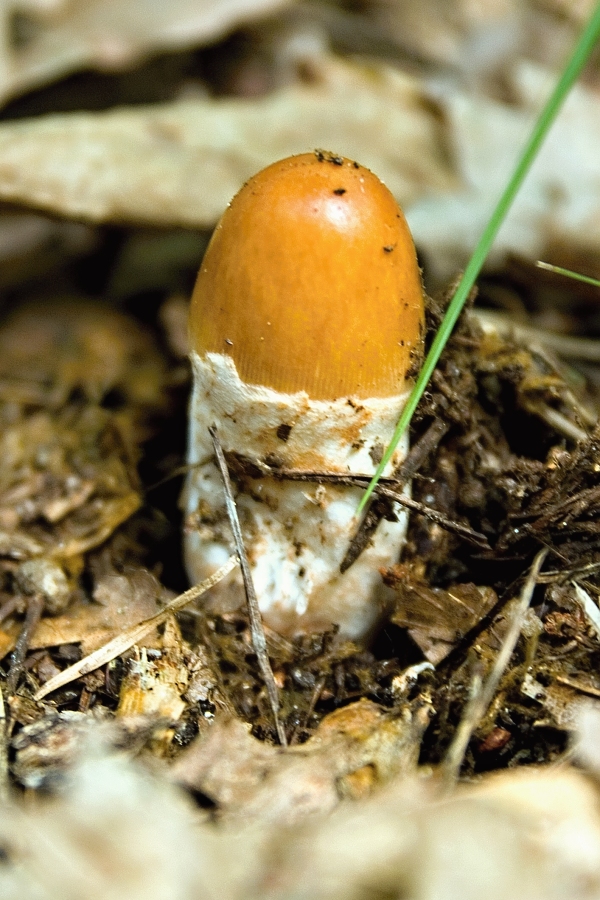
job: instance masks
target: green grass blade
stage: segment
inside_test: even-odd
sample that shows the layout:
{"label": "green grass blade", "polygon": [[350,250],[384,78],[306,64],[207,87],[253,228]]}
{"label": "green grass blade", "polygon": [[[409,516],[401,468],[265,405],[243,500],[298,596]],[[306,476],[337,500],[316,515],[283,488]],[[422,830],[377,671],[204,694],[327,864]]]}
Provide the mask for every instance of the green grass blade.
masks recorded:
{"label": "green grass blade", "polygon": [[548,131],[569,91],[578,77],[600,35],[600,6],[599,2],[556,86],[540,115],[518,162],[512,176],[499,200],[467,266],[428,354],[395,430],[392,440],[362,498],[357,513],[362,512],[393,454],[402,435],[407,428],[472,288],[479,274],[499,229]]}
{"label": "green grass blade", "polygon": [[600,280],[597,279],[590,276],[586,276],[568,269],[538,260],[536,264],[538,268],[573,279],[574,280],[600,288]]}

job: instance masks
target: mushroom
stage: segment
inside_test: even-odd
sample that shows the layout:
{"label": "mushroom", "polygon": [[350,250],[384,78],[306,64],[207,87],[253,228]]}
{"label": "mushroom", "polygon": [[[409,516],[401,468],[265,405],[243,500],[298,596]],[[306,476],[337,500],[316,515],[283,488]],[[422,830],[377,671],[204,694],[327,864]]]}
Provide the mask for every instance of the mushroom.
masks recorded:
{"label": "mushroom", "polygon": [[[413,242],[405,218],[388,189],[367,169],[348,159],[318,151],[281,160],[252,177],[234,198],[218,224],[201,265],[191,303],[190,336],[194,385],[190,411],[189,472],[185,493],[186,519],[185,552],[187,570],[194,583],[207,577],[232,553],[232,542],[209,427],[215,425],[224,451],[245,473],[238,480],[237,505],[256,593],[265,623],[283,634],[316,631],[337,623],[343,634],[356,639],[368,635],[380,616],[385,595],[378,568],[396,560],[406,532],[406,513],[398,508],[395,521],[384,520],[360,559],[343,575],[339,568],[355,526],[360,488],[254,476],[266,472],[307,471],[313,473],[372,474],[390,438],[410,388],[410,377],[422,352],[423,290]],[[243,602],[241,578],[235,572],[213,589],[211,606],[225,612]],[[389,464],[391,469],[400,463],[408,450],[404,441]]]}

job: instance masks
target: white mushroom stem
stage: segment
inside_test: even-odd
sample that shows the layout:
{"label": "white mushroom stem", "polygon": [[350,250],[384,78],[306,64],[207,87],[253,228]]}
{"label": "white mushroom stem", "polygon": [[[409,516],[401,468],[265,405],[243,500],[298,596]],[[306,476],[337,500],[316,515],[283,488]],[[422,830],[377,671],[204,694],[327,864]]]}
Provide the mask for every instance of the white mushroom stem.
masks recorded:
{"label": "white mushroom stem", "polygon": [[[185,495],[186,520],[185,553],[188,574],[194,583],[205,579],[227,559],[233,548],[220,477],[213,460],[213,449],[208,427],[215,424],[224,451],[281,468],[345,474],[372,474],[392,434],[407,395],[358,401],[348,398],[331,401],[311,400],[306,393],[285,394],[242,382],[230,357],[209,352],[204,357],[191,353],[194,381],[190,415],[189,472]],[[388,594],[378,569],[396,561],[406,534],[407,513],[396,507],[397,522],[382,521],[370,545],[343,576],[338,571],[357,523],[355,518],[361,489],[338,486],[283,481],[267,478],[245,479],[236,500],[256,592],[265,622],[281,634],[319,630],[336,622],[348,637],[359,638],[368,634],[383,611]],[[233,573],[212,590],[211,606],[222,611],[237,608],[245,601],[239,573]],[[389,471],[402,461],[408,448],[405,440],[391,461]]]}

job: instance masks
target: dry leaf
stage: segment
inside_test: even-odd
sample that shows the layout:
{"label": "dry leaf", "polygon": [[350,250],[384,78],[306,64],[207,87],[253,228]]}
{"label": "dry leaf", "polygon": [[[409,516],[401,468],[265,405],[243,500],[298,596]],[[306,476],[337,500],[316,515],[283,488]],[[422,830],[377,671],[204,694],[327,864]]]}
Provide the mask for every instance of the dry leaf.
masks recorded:
{"label": "dry leaf", "polygon": [[426,705],[411,711],[407,706],[401,714],[391,712],[368,700],[362,699],[325,716],[315,734],[305,744],[283,750],[255,740],[241,721],[230,718],[218,720],[205,736],[199,739],[178,759],[172,770],[174,779],[211,797],[225,814],[289,824],[313,813],[330,811],[342,798],[366,796],[376,784],[388,780],[394,773],[412,771],[417,761],[421,737],[429,721]]}
{"label": "dry leaf", "polygon": [[585,681],[578,687],[577,682],[569,684],[562,681],[559,676],[554,682],[544,685],[528,672],[523,679],[521,690],[524,696],[540,705],[539,716],[534,724],[538,727],[549,727],[569,731],[573,731],[579,720],[584,709],[593,709],[600,713],[600,702],[586,697],[586,686]]}
{"label": "dry leaf", "polygon": [[186,101],[167,105],[102,112],[54,115],[0,125],[0,198],[95,222],[116,221],[206,227],[214,224],[232,197],[250,175],[276,159],[317,147],[332,149],[373,169],[405,205],[413,201],[425,191],[447,190],[455,183],[445,158],[437,113],[414,80],[386,67],[368,69],[332,61],[322,70],[320,82],[311,86],[294,86],[257,101],[227,99]]}
{"label": "dry leaf", "polygon": [[299,895],[317,900],[361,900],[366,897],[409,897],[418,900],[505,900],[511,896],[534,900],[586,900],[596,895],[600,874],[600,821],[597,804],[597,792],[587,779],[575,771],[525,768],[483,778],[478,785],[460,788],[443,798],[431,783],[402,782],[364,803],[343,807],[328,818],[305,824],[299,831],[274,835],[256,896],[267,896],[272,900]]}
{"label": "dry leaf", "polygon": [[[162,106],[50,116],[0,125],[0,198],[89,221],[141,222],[165,226],[207,227],[214,224],[233,195],[251,174],[279,157],[321,146],[357,159],[377,172],[404,206],[417,245],[426,252],[430,271],[443,279],[466,262],[524,142],[541,103],[549,94],[555,76],[547,71],[522,64],[512,76],[517,102],[506,103],[455,91],[436,94],[437,109],[427,88],[416,80],[382,65],[368,69],[331,59],[322,63],[319,79],[313,85],[296,85],[259,100],[190,100]],[[553,241],[581,248],[600,245],[600,164],[593,150],[600,139],[600,115],[596,89],[580,85],[573,90],[510,213],[489,260],[492,264],[508,250],[536,257]]]}
{"label": "dry leaf", "polygon": [[[154,658],[150,659],[146,650],[142,648],[129,662],[129,668],[121,684],[117,716],[123,718],[144,716],[163,719],[173,723],[178,721],[186,706],[183,696],[187,689],[189,681],[188,663],[189,649],[184,646],[175,618],[171,616],[167,620],[159,645],[159,654]],[[165,729],[161,738],[164,749],[169,744],[173,733],[171,729]]]}
{"label": "dry leaf", "polygon": [[[0,415],[3,425],[0,435],[0,556],[19,562],[41,557],[72,569],[80,555],[104,542],[139,506],[141,501],[136,466],[139,440],[144,438],[148,413],[156,413],[165,402],[165,365],[152,340],[138,325],[121,313],[94,304],[74,300],[22,306],[0,327]],[[66,585],[58,596],[56,583],[48,597],[50,611],[60,612],[73,586]],[[98,405],[112,392],[121,407],[116,412]]]}
{"label": "dry leaf", "polygon": [[84,655],[93,651],[127,628],[153,616],[157,610],[157,602],[164,592],[156,578],[146,570],[141,568],[121,575],[115,574],[104,577],[94,589],[95,604],[82,601],[74,603],[64,615],[43,618],[36,630],[30,645],[32,649],[75,643],[80,643]]}
{"label": "dry leaf", "polygon": [[3,21],[2,28],[3,40],[0,52],[0,102],[77,70],[95,68],[106,71],[119,70],[130,66],[152,52],[189,47],[217,39],[237,26],[270,13],[288,4],[290,0],[171,0],[167,3],[157,0],[11,0],[4,0],[2,7]]}
{"label": "dry leaf", "polygon": [[[453,148],[456,172],[465,186],[444,196],[423,197],[408,210],[408,217],[416,244],[427,248],[431,268],[442,279],[466,263],[514,167],[540,109],[554,87],[556,75],[547,70],[521,63],[510,75],[516,97],[511,104],[454,91],[439,99],[446,116],[448,142]],[[596,151],[600,138],[600,108],[598,88],[578,84],[573,88],[537,157],[504,223],[487,262],[493,266],[509,251],[534,259],[543,256],[544,248],[553,244],[583,250],[600,247],[600,157]]]}
{"label": "dry leaf", "polygon": [[[432,777],[403,778],[364,801],[343,804],[330,815],[313,817],[292,828],[256,822],[226,826],[202,819],[179,791],[128,761],[123,753],[106,755],[102,728],[88,729],[87,752],[73,769],[63,791],[39,804],[16,797],[1,807],[0,840],[7,860],[0,870],[0,892],[3,897],[36,900],[59,896],[90,900],[127,896],[133,900],[185,899],[209,896],[229,900],[281,900],[292,897],[309,897],[313,900],[363,900],[374,897],[410,897],[416,900],[506,900],[507,896],[537,900],[592,900],[600,882],[600,823],[597,785],[584,774],[569,768],[528,768],[480,777],[479,783],[444,792]],[[66,713],[26,729],[21,751],[30,746],[32,778],[35,735],[39,735],[48,761],[70,751],[65,729],[69,714],[82,732],[84,717]],[[43,774],[44,756],[38,754],[38,773]]]}
{"label": "dry leaf", "polygon": [[165,363],[152,338],[135,320],[106,305],[72,298],[65,300],[56,298],[53,302],[21,304],[2,324],[0,331],[0,401],[55,407],[65,404],[72,393],[79,389],[91,403],[100,403],[110,391],[118,391],[127,405],[157,409],[164,403]]}

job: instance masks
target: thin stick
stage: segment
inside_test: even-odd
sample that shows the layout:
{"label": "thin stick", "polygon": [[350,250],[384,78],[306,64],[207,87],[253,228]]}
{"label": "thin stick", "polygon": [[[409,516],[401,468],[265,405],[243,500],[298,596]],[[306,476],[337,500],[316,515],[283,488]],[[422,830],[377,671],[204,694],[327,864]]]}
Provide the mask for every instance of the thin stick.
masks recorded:
{"label": "thin stick", "polygon": [[[419,470],[427,458],[449,429],[450,423],[438,417],[434,421],[409,451],[404,461],[392,472],[392,477],[398,482],[397,489],[403,487]],[[340,566],[340,570],[342,574],[349,569],[358,558],[370,541],[378,526],[382,516],[379,504],[374,504],[371,499],[357,529],[350,542],[349,548]]]}
{"label": "thin stick", "polygon": [[485,309],[474,309],[472,314],[486,332],[496,332],[505,338],[512,335],[518,340],[529,346],[533,343],[540,344],[553,351],[562,358],[577,359],[585,361],[600,362],[600,340],[596,338],[588,338],[570,335],[566,335],[523,324],[513,319],[509,315]]}
{"label": "thin stick", "polygon": [[517,604],[502,646],[486,682],[473,686],[473,692],[443,763],[443,768],[446,780],[451,783],[457,779],[467,747],[473,733],[490,705],[502,676],[512,656],[522,629],[524,618],[532,598],[541,567],[549,550],[545,548],[536,555]]}
{"label": "thin stick", "polygon": [[233,570],[238,563],[236,556],[232,555],[229,560],[207,579],[175,598],[157,614],[129,628],[124,632],[48,681],[34,694],[34,700],[39,701],[53,691],[64,686],[80,677],[93,671],[108,663],[128,650],[156,628],[164,623],[169,616],[179,611],[214,586]]}
{"label": "thin stick", "polygon": [[279,695],[268,656],[266,639],[259,607],[243,542],[242,533],[226,461],[218,436],[216,426],[212,425],[209,430],[214,447],[216,461],[222,480],[225,494],[226,506],[242,574],[246,596],[253,647],[257,657],[261,673],[266,686],[278,737],[283,747],[288,746],[284,730],[279,718]]}
{"label": "thin stick", "polygon": [[40,621],[44,606],[43,594],[37,593],[28,598],[26,615],[25,620],[14,649],[7,679],[7,691],[9,696],[15,693],[19,679],[23,671],[25,659],[33,634]]}
{"label": "thin stick", "polygon": [[585,614],[595,631],[597,636],[600,637],[600,611],[597,605],[587,591],[586,591],[577,583],[573,581],[573,585],[576,597]]}
{"label": "thin stick", "polygon": [[[489,549],[489,543],[485,535],[450,519],[438,511],[406,496],[401,493],[402,483],[391,477],[386,477],[381,479],[374,491],[378,495],[388,498],[409,509],[434,521],[442,527],[449,531],[457,534],[484,549]],[[366,486],[370,479],[370,475],[352,474],[343,474],[335,472],[319,472],[308,470],[301,470],[278,468],[273,468],[259,461],[251,461],[253,468],[260,473],[258,477],[272,477],[279,480],[287,480],[300,482],[324,484],[329,483],[340,486],[357,487]]]}
{"label": "thin stick", "polygon": [[483,549],[489,549],[489,543],[485,535],[450,519],[441,513],[412,499],[399,494],[394,490],[378,484],[375,493],[389,498],[411,510],[435,522],[449,532],[455,533]]}

